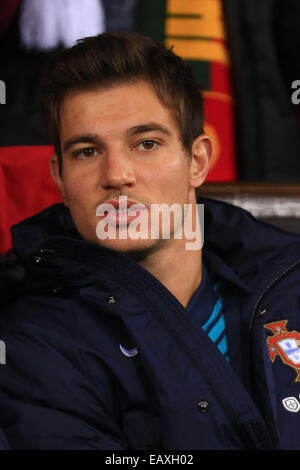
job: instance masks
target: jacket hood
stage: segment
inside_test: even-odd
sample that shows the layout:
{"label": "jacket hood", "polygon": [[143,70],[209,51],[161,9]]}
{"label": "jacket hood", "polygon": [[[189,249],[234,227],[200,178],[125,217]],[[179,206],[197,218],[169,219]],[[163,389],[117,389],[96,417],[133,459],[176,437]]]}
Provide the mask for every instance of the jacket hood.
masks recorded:
{"label": "jacket hood", "polygon": [[[60,281],[79,283],[84,279],[91,280],[95,271],[82,266],[82,260],[76,260],[76,253],[78,249],[85,250],[85,260],[92,259],[98,255],[102,262],[109,261],[111,257],[118,263],[129,265],[133,269],[144,269],[127,256],[110,249],[84,241],[74,226],[69,210],[61,203],[50,206],[41,212],[11,227],[13,249],[9,250],[0,260],[0,279],[4,290],[10,289],[11,285],[18,290],[17,286],[26,290],[32,283],[37,284],[44,282],[43,278],[52,279],[53,283]],[[207,198],[198,198],[198,204],[204,204],[204,242],[203,253],[209,264],[213,258],[224,264],[239,278],[251,288],[267,282],[300,260],[300,236],[286,232],[254,218],[251,214],[244,210],[227,203]],[[54,263],[49,262],[40,264],[34,262],[41,252],[45,253],[55,251],[59,246],[61,251],[60,258],[56,258]]]}

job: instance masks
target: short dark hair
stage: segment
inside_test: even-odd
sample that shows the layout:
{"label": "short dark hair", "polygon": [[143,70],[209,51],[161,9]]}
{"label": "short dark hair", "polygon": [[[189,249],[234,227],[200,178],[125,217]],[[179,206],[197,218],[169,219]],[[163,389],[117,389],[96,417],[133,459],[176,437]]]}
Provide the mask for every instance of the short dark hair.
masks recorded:
{"label": "short dark hair", "polygon": [[158,42],[134,32],[106,33],[78,40],[74,46],[50,57],[44,70],[42,88],[42,107],[51,140],[58,156],[60,173],[62,169],[62,160],[60,136],[60,109],[64,98],[69,92],[99,88],[107,88],[123,83],[133,83],[141,79],[149,82],[153,87],[158,97],[165,106],[170,109],[179,127],[180,134],[183,147],[190,153],[194,139],[203,133],[204,118],[201,88],[194,78],[191,67],[186,63],[169,48]]}

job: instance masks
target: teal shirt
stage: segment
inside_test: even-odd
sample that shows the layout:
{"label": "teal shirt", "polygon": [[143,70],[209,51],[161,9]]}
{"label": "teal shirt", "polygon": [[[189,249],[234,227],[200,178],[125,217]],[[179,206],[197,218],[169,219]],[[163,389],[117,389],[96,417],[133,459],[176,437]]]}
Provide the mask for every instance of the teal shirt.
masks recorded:
{"label": "teal shirt", "polygon": [[217,283],[213,281],[206,267],[204,261],[202,264],[202,280],[199,287],[194,294],[186,308],[193,316],[196,321],[200,324],[202,328],[225,356],[227,361],[228,359],[227,349],[226,328],[223,307],[223,299],[219,292],[220,283]]}

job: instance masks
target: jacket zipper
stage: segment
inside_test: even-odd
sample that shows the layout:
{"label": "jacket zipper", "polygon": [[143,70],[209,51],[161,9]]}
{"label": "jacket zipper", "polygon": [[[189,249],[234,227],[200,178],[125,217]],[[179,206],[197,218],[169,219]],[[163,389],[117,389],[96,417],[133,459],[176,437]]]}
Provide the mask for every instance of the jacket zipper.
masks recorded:
{"label": "jacket zipper", "polygon": [[[255,315],[258,308],[258,306],[267,292],[276,282],[282,278],[290,271],[296,266],[300,263],[300,259],[299,259],[287,268],[281,273],[277,276],[267,285],[258,298],[254,307],[251,318],[250,325],[250,337],[251,335],[251,331],[255,319]],[[271,430],[270,428],[269,432],[275,446],[277,446],[279,442],[276,441],[280,438],[278,438],[275,424],[274,424],[270,426],[274,429]],[[265,313],[266,309],[263,309],[260,314],[261,316]]]}

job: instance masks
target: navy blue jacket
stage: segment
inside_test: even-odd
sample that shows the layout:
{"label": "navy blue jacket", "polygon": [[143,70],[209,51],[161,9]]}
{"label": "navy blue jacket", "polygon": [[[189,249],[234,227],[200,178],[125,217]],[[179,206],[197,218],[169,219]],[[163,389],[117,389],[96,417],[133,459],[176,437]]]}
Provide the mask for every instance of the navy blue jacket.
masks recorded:
{"label": "navy blue jacket", "polygon": [[12,227],[13,247],[0,262],[1,295],[0,338],[6,344],[6,364],[0,364],[0,422],[10,446],[17,449],[300,449],[300,385],[298,381],[298,352],[300,325],[300,237],[280,230],[254,219],[249,213],[225,203],[202,198],[199,203],[205,203],[205,237],[203,255],[209,271],[220,275],[226,287],[225,302],[229,363],[187,311],[157,279],[126,255],[83,241],[74,227],[68,210],[61,203],[51,206],[42,212]]}

